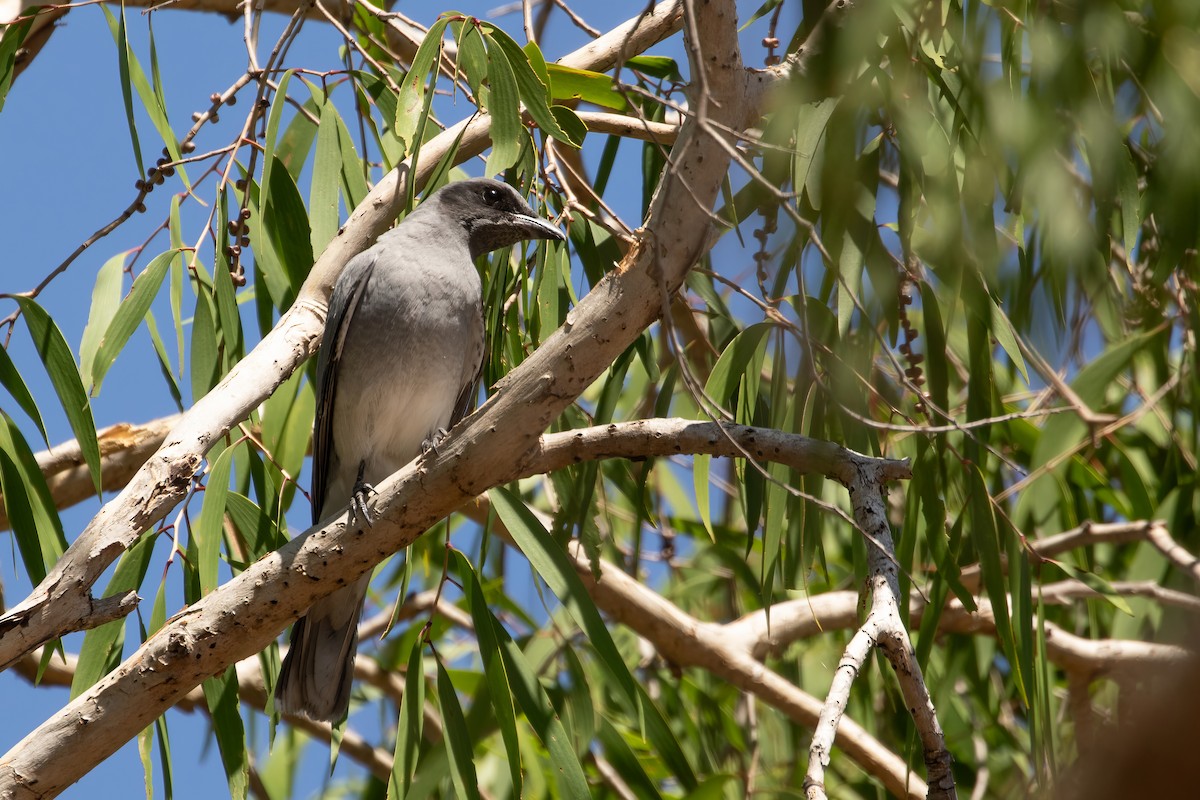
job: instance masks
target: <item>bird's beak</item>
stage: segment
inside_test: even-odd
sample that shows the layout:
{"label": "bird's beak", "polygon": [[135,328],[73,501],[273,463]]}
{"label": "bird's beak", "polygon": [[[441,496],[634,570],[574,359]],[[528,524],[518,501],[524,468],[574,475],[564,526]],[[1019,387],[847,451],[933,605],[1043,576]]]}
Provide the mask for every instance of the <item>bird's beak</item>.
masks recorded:
{"label": "bird's beak", "polygon": [[513,223],[520,227],[527,235],[522,238],[537,239],[546,239],[560,241],[564,240],[565,236],[561,230],[546,220],[536,216],[521,214],[515,214],[512,218]]}

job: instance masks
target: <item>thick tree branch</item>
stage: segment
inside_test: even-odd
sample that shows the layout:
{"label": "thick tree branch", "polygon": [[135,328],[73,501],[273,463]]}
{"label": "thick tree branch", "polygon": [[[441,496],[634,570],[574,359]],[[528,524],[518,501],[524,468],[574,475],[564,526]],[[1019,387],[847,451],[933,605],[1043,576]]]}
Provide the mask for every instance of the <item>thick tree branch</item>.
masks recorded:
{"label": "thick tree branch", "polygon": [[[65,658],[51,657],[39,681],[38,672],[42,652],[41,648],[21,658],[13,667],[16,672],[33,685],[71,688],[77,666],[77,656],[67,653]],[[392,753],[384,749],[372,747],[358,732],[347,728],[340,746],[341,752],[361,763],[375,776],[386,782],[389,778],[392,766]],[[436,591],[427,591],[408,597],[396,614],[398,621],[408,620],[436,608],[439,616],[447,617],[457,625],[470,629],[471,619],[462,610],[439,599]],[[239,699],[242,703],[265,713],[267,700],[260,659],[255,655],[236,663]],[[363,683],[372,685],[390,697],[398,708],[403,696],[403,677],[381,669],[376,660],[361,652],[355,660],[355,678]],[[284,715],[280,718],[315,738],[328,742],[332,739],[332,725],[299,716]],[[423,736],[434,744],[442,739],[441,716],[427,704],[424,715]],[[208,707],[202,689],[195,687],[173,707],[186,712],[200,711],[207,713]],[[390,608],[379,617],[366,620],[359,628],[359,641],[365,641],[381,632],[392,615]]]}
{"label": "thick tree branch", "polygon": [[[847,630],[858,626],[859,594],[848,591],[836,591],[777,604],[771,607],[769,619],[764,611],[756,611],[726,625],[724,636],[745,641],[755,657],[761,659],[780,653],[792,644],[834,630]],[[1188,649],[1174,645],[1128,640],[1091,640],[1068,632],[1051,622],[1047,622],[1047,657],[1050,662],[1068,671],[1078,671],[1094,679],[1108,676],[1121,677],[1139,675],[1139,670],[1153,670],[1185,661],[1193,655]],[[975,597],[977,611],[967,611],[958,600],[949,600],[940,613],[938,631],[943,634],[996,635],[995,621],[991,604],[985,597]],[[919,627],[925,613],[930,613],[922,597],[915,593],[910,597],[909,627]]]}
{"label": "thick tree branch", "polygon": [[856,453],[835,443],[772,429],[727,423],[657,418],[567,431],[543,436],[524,468],[530,474],[554,471],[585,460],[702,454],[735,458],[751,457],[758,461],[784,464],[803,474],[822,474],[847,485],[863,465],[873,465],[886,481],[908,479],[912,475],[908,460],[878,459]]}
{"label": "thick tree branch", "polygon": [[[27,69],[48,40],[58,22],[72,9],[65,5],[42,8],[38,13],[15,64],[14,79]],[[235,0],[129,0],[124,4],[129,7],[163,8],[220,14],[234,21],[242,15],[243,4]],[[399,15],[388,15],[388,47],[405,63],[410,63],[425,33],[424,29]],[[307,0],[265,0],[254,5],[263,11],[291,16],[299,9],[306,9],[303,16],[315,20],[323,19],[322,13]],[[35,0],[0,0],[0,26],[41,4]],[[344,20],[351,13],[356,0],[330,0],[325,7]]]}
{"label": "thick tree branch", "polygon": [[[177,414],[156,419],[143,424],[119,423],[98,431],[98,441],[101,454],[102,487],[106,491],[114,491],[122,489],[160,445],[170,430],[182,416]],[[72,439],[48,450],[37,453],[35,457],[50,490],[52,500],[57,509],[66,508],[95,495],[94,485],[77,440]],[[0,505],[0,530],[9,529],[10,521]]]}

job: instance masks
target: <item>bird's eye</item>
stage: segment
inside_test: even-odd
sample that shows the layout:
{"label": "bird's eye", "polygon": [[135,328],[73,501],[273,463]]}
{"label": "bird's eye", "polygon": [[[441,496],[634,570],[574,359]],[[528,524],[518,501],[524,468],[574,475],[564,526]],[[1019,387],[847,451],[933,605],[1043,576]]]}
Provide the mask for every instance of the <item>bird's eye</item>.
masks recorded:
{"label": "bird's eye", "polygon": [[494,187],[488,187],[483,190],[483,198],[486,204],[493,206],[499,204],[503,197],[502,191]]}

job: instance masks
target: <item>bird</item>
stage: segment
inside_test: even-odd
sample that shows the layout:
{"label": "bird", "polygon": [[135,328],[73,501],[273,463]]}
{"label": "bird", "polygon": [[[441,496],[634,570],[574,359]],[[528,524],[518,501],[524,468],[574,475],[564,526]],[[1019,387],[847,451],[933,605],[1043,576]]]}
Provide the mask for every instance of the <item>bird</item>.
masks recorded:
{"label": "bird", "polygon": [[[438,444],[449,428],[475,408],[485,349],[481,278],[474,262],[483,254],[530,239],[564,240],[562,231],[535,213],[515,188],[494,179],[470,179],[450,183],[430,195],[397,225],[347,264],[332,293],[316,370],[316,409],[313,433],[311,495],[314,525],[329,511],[348,505],[352,525],[360,515],[368,526],[372,523],[365,503],[373,485]],[[370,578],[369,572],[355,582],[314,603],[294,625],[276,686],[276,706],[280,712],[335,723],[347,716],[357,644],[357,628]]]}

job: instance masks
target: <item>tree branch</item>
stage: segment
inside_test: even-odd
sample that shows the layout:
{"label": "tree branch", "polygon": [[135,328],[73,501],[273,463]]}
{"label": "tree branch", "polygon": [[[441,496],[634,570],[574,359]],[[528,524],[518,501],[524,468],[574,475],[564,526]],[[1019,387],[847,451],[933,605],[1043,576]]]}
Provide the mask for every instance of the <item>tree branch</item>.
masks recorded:
{"label": "tree branch", "polygon": [[814,732],[804,784],[806,797],[816,800],[826,798],[825,773],[853,682],[860,672],[872,647],[879,646],[893,668],[922,745],[929,786],[929,797],[951,800],[957,796],[951,767],[952,761],[926,684],[912,648],[900,609],[898,574],[893,542],[884,500],[886,482],[885,465],[860,462],[855,465],[856,474],[847,482],[856,523],[865,535],[868,559],[868,587],[871,597],[871,610],[845,649]]}

